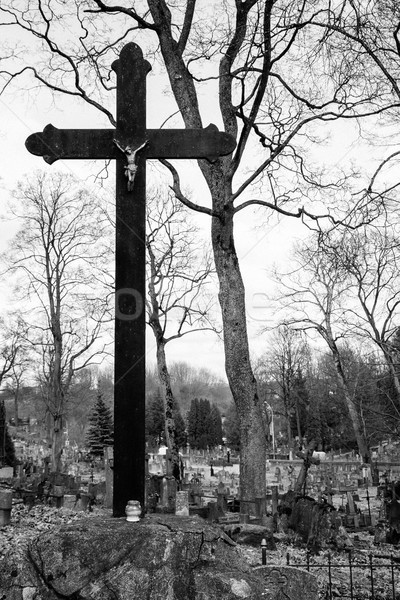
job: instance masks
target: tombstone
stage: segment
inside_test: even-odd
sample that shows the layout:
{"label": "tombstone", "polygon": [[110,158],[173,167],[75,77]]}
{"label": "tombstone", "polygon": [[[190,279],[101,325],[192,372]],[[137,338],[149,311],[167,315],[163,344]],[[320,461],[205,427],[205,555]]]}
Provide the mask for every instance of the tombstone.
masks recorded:
{"label": "tombstone", "polygon": [[347,498],[347,502],[346,509],[349,514],[354,514],[356,511],[356,506],[354,500],[353,495],[351,492],[347,492],[346,494]]}
{"label": "tombstone", "polygon": [[348,516],[350,521],[354,522],[354,527],[359,527],[359,515],[356,510],[356,505],[353,499],[353,496],[351,492],[347,492],[346,497],[347,495],[347,499],[346,512]]}
{"label": "tombstone", "polygon": [[78,500],[75,505],[75,509],[79,511],[83,511],[85,512],[90,510],[91,502],[91,497],[88,493],[84,492],[80,492]]}
{"label": "tombstone", "polygon": [[0,489],[0,527],[5,526],[9,524],[11,519],[12,501],[13,494],[12,490],[4,489]]}
{"label": "tombstone", "polygon": [[265,600],[318,600],[318,584],[317,579],[312,573],[289,566],[260,566],[255,568],[253,572],[263,578],[265,582],[265,593],[262,598]]}
{"label": "tombstone", "polygon": [[166,512],[173,512],[175,509],[176,501],[177,485],[175,477],[170,477],[164,476],[162,480],[160,504]]}
{"label": "tombstone", "polygon": [[62,503],[63,508],[72,510],[74,509],[77,502],[77,498],[75,494],[65,494],[63,497],[63,505]]}
{"label": "tombstone", "polygon": [[189,495],[192,502],[198,506],[201,506],[202,500],[202,492],[201,488],[200,483],[191,483],[190,486],[189,491]]}
{"label": "tombstone", "polygon": [[0,468],[0,480],[9,480],[13,478],[14,471],[13,467],[5,466],[7,467],[4,467]]}
{"label": "tombstone", "polygon": [[217,494],[220,495],[225,495],[227,494],[225,485],[224,484],[222,481],[220,481],[217,487]]}
{"label": "tombstone", "polygon": [[63,504],[64,488],[64,486],[60,485],[53,485],[52,495],[55,500],[55,504],[57,508],[61,508]]}
{"label": "tombstone", "polygon": [[218,493],[217,496],[217,503],[218,511],[223,514],[225,514],[228,510],[227,499],[225,493]]}
{"label": "tombstone", "polygon": [[180,516],[189,516],[189,493],[186,489],[186,491],[176,491],[176,498],[175,515]]}
{"label": "tombstone", "polygon": [[279,466],[276,466],[275,471],[275,477],[278,484],[278,486],[281,482],[282,477],[281,474],[281,470]]}

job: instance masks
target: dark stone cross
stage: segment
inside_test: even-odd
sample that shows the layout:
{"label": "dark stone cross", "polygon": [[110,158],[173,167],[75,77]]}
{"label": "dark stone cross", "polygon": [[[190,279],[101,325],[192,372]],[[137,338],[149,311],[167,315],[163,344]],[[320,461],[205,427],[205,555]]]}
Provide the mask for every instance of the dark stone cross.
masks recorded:
{"label": "dark stone cross", "polygon": [[116,159],[116,173],[115,328],[114,437],[114,488],[113,513],[115,517],[124,516],[127,500],[138,500],[144,509],[145,503],[145,245],[146,158],[206,158],[214,161],[218,156],[230,154],[235,147],[235,139],[211,125],[204,129],[187,130],[183,129],[159,130],[146,128],[146,77],[152,66],[143,58],[141,49],[134,42],[123,46],[119,59],[111,65],[117,76],[117,129],[58,129],[48,124],[42,132],[32,134],[26,141],[27,149],[50,164],[59,159]]}
{"label": "dark stone cross", "polygon": [[314,441],[311,441],[307,447],[303,450],[297,450],[295,454],[298,458],[302,459],[303,461],[297,480],[294,487],[294,492],[299,493],[297,494],[305,493],[305,488],[308,471],[312,464],[319,465],[320,463],[320,459],[312,456],[316,445]]}

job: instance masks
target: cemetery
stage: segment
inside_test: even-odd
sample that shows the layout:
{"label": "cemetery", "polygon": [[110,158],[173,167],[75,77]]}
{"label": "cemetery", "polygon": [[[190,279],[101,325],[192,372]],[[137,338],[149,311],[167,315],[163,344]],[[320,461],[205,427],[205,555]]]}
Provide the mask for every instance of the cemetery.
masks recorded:
{"label": "cemetery", "polygon": [[[211,453],[187,450],[181,453],[183,476],[180,484],[168,474],[168,452],[165,447],[146,455],[146,505],[144,514],[129,502],[123,519],[112,518],[112,480],[113,458],[112,448],[106,448],[103,462],[84,461],[73,448],[65,462],[66,473],[50,474],[39,447],[19,441],[19,464],[15,470],[10,467],[0,468],[0,564],[9,566],[10,556],[15,567],[24,562],[24,548],[30,555],[29,582],[21,572],[14,578],[25,594],[40,592],[31,570],[36,556],[54,573],[46,561],[54,561],[54,554],[47,554],[43,533],[52,539],[53,532],[68,545],[64,536],[78,535],[81,527],[95,539],[97,535],[114,536],[112,522],[118,523],[118,536],[129,534],[121,531],[122,524],[147,524],[161,548],[175,542],[162,538],[165,527],[180,539],[186,528],[210,536],[213,553],[223,561],[237,561],[233,589],[254,589],[255,582],[248,573],[259,574],[276,594],[286,586],[289,598],[336,598],[340,590],[344,598],[397,598],[400,592],[399,549],[400,510],[392,510],[400,496],[400,490],[395,483],[399,479],[400,460],[396,460],[399,445],[391,444],[390,457],[384,448],[378,448],[372,468],[361,463],[354,454],[324,456],[324,460],[310,466],[301,496],[290,512],[285,509],[301,473],[303,461],[297,457],[290,459],[268,459],[266,467],[267,494],[265,498],[255,498],[249,513],[242,513],[239,498],[239,457],[234,452],[218,451]],[[115,564],[106,564],[103,559],[101,570],[102,582],[113,580]],[[52,593],[71,593],[72,588],[64,589],[57,578],[51,586]],[[317,539],[312,523],[317,505],[319,510]],[[219,577],[226,578],[223,566],[220,575],[213,574],[213,590]],[[89,577],[81,573],[82,580],[67,583],[79,587]],[[0,590],[4,593],[10,583],[0,577]],[[65,572],[77,567],[66,558]],[[235,559],[226,555],[229,549],[235,550]],[[154,544],[147,551],[138,540],[144,553],[154,551]],[[129,573],[138,568],[132,561],[129,566]],[[296,511],[301,509],[301,519],[296,521]],[[371,578],[375,587],[371,596]],[[305,596],[298,595],[303,587]]]}
{"label": "cemetery", "polygon": [[[0,385],[6,382],[14,403],[13,437],[7,428],[3,396],[0,400],[0,600],[334,600],[400,600],[400,444],[397,437],[400,401],[400,351],[397,212],[398,184],[393,173],[399,152],[393,151],[399,91],[400,25],[398,11],[391,2],[302,2],[170,2],[150,0],[119,7],[99,0],[75,3],[71,11],[66,2],[6,0],[0,11],[3,32],[0,98],[13,98],[11,115],[25,127],[25,153],[15,164],[33,165],[33,157],[43,158],[46,170],[4,188],[10,195],[10,212],[18,227],[0,258],[8,305],[6,316],[0,315]],[[192,399],[196,423],[182,417],[165,349],[168,342],[203,333],[219,337],[230,406],[226,407],[237,441],[224,437],[219,406],[202,397]],[[153,417],[163,421],[150,442],[146,331],[152,333],[161,411],[153,404]],[[43,404],[42,431],[19,432],[18,402],[29,387],[29,401]],[[280,219],[308,226],[307,236],[293,228],[294,244],[289,255]],[[110,366],[113,409],[102,401],[102,361]],[[39,124],[30,104],[36,94],[45,101],[51,122]],[[68,427],[70,417],[78,434],[70,445]],[[191,437],[199,422],[205,427],[196,444]],[[61,171],[73,159],[79,176]],[[98,413],[87,416],[96,389]],[[219,425],[219,441],[209,442],[211,429]],[[24,120],[17,113],[22,106],[32,114]],[[262,356],[255,349],[264,334]],[[203,230],[202,216],[208,221],[207,239]],[[193,343],[193,359],[202,345]]]}

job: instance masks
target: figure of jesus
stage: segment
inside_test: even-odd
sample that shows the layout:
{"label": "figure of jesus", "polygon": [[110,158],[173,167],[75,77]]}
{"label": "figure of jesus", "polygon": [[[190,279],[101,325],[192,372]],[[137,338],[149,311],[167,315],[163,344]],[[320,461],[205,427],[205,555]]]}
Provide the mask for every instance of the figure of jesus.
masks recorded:
{"label": "figure of jesus", "polygon": [[125,175],[128,179],[127,188],[129,192],[133,190],[134,181],[138,165],[139,158],[138,153],[146,147],[148,143],[148,139],[138,148],[134,151],[129,145],[124,148],[121,145],[115,138],[114,142],[118,149],[122,151],[126,155],[127,159],[127,165],[125,165]]}

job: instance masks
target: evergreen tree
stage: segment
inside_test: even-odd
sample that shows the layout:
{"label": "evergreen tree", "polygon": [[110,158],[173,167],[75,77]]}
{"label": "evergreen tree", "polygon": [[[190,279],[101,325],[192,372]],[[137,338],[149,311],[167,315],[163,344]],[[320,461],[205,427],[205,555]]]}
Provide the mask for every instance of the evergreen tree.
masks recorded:
{"label": "evergreen tree", "polygon": [[210,429],[210,435],[209,444],[212,448],[220,445],[223,443],[223,438],[222,421],[220,412],[218,408],[215,404],[211,404],[210,421],[211,426]]}
{"label": "evergreen tree", "polygon": [[211,406],[209,400],[201,398],[199,399],[195,398],[192,402],[188,415],[188,436],[191,447],[199,449],[206,449],[222,444],[222,422],[220,413],[218,409],[215,405]]}
{"label": "evergreen tree", "polygon": [[182,448],[186,446],[187,442],[187,434],[186,429],[185,422],[179,409],[177,407],[174,413],[174,417],[176,433],[176,441],[178,448]]}
{"label": "evergreen tree", "polygon": [[199,402],[198,398],[194,398],[191,402],[190,408],[188,414],[188,439],[189,443],[192,448],[198,448],[199,428]]}
{"label": "evergreen tree", "polygon": [[[151,446],[154,444],[159,445],[165,441],[165,411],[164,402],[162,397],[161,390],[158,388],[150,397],[149,403],[146,409],[146,437]],[[179,448],[186,446],[187,440],[187,435],[185,422],[182,416],[178,405],[174,401],[173,411],[173,415],[175,426],[176,443]]]}
{"label": "evergreen tree", "polygon": [[90,450],[90,453],[96,456],[102,456],[105,446],[113,445],[113,424],[111,411],[107,406],[104,401],[101,393],[98,393],[96,402],[89,418],[90,425],[87,435],[87,444]]}
{"label": "evergreen tree", "polygon": [[209,400],[201,398],[199,401],[198,426],[198,434],[197,447],[205,451],[210,444],[210,436],[211,420],[210,415],[211,409]]}
{"label": "evergreen tree", "polygon": [[5,434],[5,461],[6,465],[14,467],[17,463],[14,443],[9,432],[7,424],[6,423]]}

